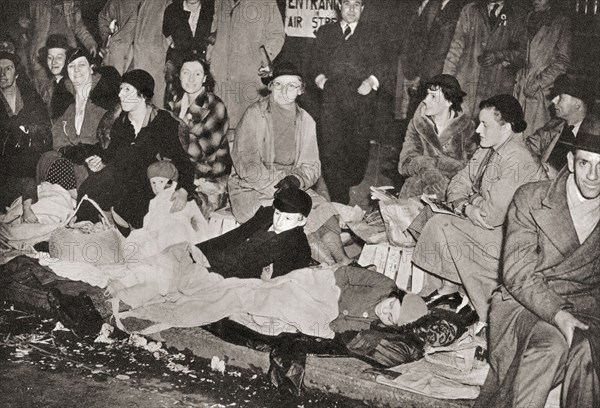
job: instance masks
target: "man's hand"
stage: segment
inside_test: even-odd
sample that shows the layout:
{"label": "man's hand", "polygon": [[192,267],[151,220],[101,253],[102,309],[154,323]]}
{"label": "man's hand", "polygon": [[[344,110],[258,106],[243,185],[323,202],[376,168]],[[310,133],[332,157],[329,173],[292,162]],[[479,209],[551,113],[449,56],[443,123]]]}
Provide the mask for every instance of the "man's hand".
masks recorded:
{"label": "man's hand", "polygon": [[373,86],[374,86],[373,82],[370,78],[366,78],[359,87],[357,92],[361,95],[367,95],[373,90]]}
{"label": "man's hand", "polygon": [[589,326],[580,321],[567,311],[561,310],[555,315],[554,320],[555,324],[564,336],[570,348],[572,342],[575,328],[578,328],[582,330],[587,330]]}
{"label": "man's hand", "polygon": [[92,57],[96,57],[97,53],[97,46],[95,43],[91,48],[90,46],[89,52]]}
{"label": "man's hand", "polygon": [[324,74],[320,74],[316,77],[315,82],[315,83],[319,89],[323,90],[326,82],[327,80],[326,76]]}
{"label": "man's hand", "polygon": [[186,190],[182,188],[180,188],[173,193],[170,199],[173,203],[170,210],[170,213],[175,213],[183,210],[187,204],[187,200],[188,194]]}
{"label": "man's hand", "polygon": [[495,64],[496,60],[493,52],[488,52],[479,57],[479,61],[481,66],[484,67],[489,67]]}
{"label": "man's hand", "polygon": [[89,168],[92,172],[98,172],[105,168],[106,165],[102,162],[102,160],[99,156],[95,155],[91,156],[86,159],[86,162]]}
{"label": "man's hand", "polygon": [[485,218],[488,215],[478,206],[470,204],[465,209],[465,214],[467,217],[474,225],[484,229],[491,230],[494,228],[486,223]]}
{"label": "man's hand", "polygon": [[552,166],[546,162],[547,163],[542,163],[542,166],[546,173],[549,179],[552,180],[556,178],[558,174],[558,171]]}
{"label": "man's hand", "polygon": [[22,205],[23,209],[23,213],[22,218],[23,223],[38,223],[39,221],[37,217],[33,211],[31,207],[31,199],[29,199],[24,201]]}

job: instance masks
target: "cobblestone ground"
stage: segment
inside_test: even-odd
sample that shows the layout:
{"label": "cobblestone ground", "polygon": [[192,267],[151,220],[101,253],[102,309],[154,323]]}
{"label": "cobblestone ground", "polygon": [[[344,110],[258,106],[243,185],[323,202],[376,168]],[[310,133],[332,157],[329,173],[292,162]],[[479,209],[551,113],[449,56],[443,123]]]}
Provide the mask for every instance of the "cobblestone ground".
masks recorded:
{"label": "cobblestone ground", "polygon": [[94,342],[96,336],[80,337],[53,318],[28,311],[5,302],[0,302],[0,407],[20,408],[31,407],[145,407],[200,407],[204,408],[239,407],[283,408],[290,407],[331,407],[350,408],[367,406],[361,402],[308,390],[299,398],[273,387],[261,370],[241,370],[216,361],[200,359],[188,352],[166,349],[162,344],[148,341],[142,337],[112,334],[107,343]]}

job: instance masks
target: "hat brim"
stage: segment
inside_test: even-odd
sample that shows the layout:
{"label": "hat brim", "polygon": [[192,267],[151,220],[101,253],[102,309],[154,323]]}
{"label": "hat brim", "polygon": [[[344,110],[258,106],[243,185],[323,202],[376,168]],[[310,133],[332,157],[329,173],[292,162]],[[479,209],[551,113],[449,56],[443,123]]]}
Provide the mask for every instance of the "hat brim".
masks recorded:
{"label": "hat brim", "polygon": [[[585,134],[580,130],[575,138],[575,142],[569,141],[565,141],[559,140],[559,142],[573,150],[582,150],[598,154],[600,154],[600,136],[589,134]],[[596,143],[581,144],[577,144],[577,140],[592,140],[597,138]]]}

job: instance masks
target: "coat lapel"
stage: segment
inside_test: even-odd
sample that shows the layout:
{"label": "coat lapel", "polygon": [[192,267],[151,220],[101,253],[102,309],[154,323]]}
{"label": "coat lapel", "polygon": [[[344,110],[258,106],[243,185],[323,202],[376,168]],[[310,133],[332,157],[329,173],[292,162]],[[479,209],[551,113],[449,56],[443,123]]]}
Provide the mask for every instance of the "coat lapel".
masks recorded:
{"label": "coat lapel", "polygon": [[566,192],[566,183],[569,172],[564,168],[559,176],[555,179],[542,203],[543,207],[538,210],[532,211],[532,215],[539,227],[563,256],[567,257],[577,250],[580,245],[567,203]]}

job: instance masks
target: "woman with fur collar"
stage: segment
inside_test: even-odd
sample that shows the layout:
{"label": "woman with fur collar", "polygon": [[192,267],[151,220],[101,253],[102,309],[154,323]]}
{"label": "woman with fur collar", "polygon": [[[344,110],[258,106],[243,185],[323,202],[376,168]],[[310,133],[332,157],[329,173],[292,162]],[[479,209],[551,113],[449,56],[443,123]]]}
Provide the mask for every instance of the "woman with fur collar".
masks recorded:
{"label": "woman with fur collar", "polygon": [[213,93],[214,83],[208,64],[198,53],[192,52],[184,56],[175,83],[177,85],[175,95],[168,105],[173,114],[183,121],[186,126],[180,129],[180,138],[187,153],[194,166],[196,183],[198,187],[196,191],[201,209],[205,216],[224,205],[226,201],[227,178],[231,170],[231,161],[228,142],[226,135],[229,126],[227,110],[222,100]]}
{"label": "woman with fur collar", "polygon": [[407,129],[400,156],[398,170],[405,179],[399,196],[405,198],[427,194],[435,194],[443,200],[450,179],[464,167],[478,146],[474,123],[469,116],[462,113],[461,104],[465,95],[455,77],[445,74],[441,74],[432,78],[426,85],[427,95],[417,110]]}
{"label": "woman with fur collar", "polygon": [[84,181],[88,174],[89,168],[86,164],[86,159],[101,152],[107,141],[101,141],[98,129],[106,113],[118,105],[118,95],[120,80],[120,76],[114,67],[108,67],[96,68],[95,61],[84,49],[75,48],[67,51],[66,69],[68,77],[65,81],[66,90],[73,95],[72,103],[68,106],[62,115],[54,120],[52,128],[53,146],[55,151],[44,154],[38,164],[38,182],[44,181],[50,165],[56,160],[63,157],[71,161],[75,166],[76,181],[78,186]]}

